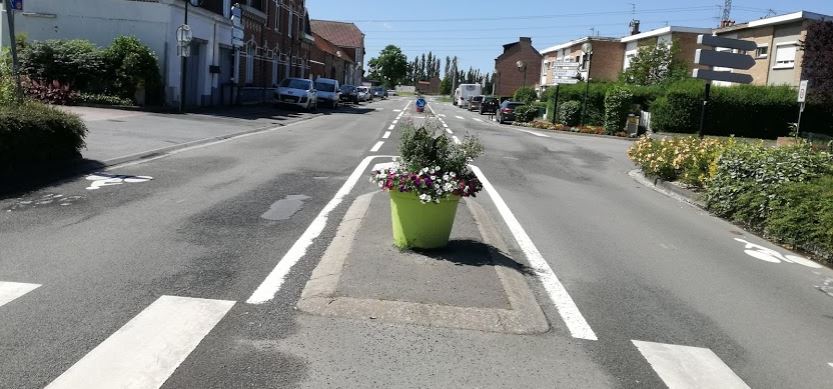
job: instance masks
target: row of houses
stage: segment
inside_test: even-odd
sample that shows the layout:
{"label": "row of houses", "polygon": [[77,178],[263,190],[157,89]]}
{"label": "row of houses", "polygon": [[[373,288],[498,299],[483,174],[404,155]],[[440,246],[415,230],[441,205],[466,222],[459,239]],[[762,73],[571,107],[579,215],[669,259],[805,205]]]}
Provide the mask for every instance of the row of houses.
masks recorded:
{"label": "row of houses", "polygon": [[[668,26],[644,32],[640,31],[639,21],[633,20],[630,25],[630,36],[620,37],[588,36],[555,45],[539,51],[534,48],[530,38],[522,37],[516,42],[504,45],[503,53],[495,59],[495,95],[510,96],[521,86],[547,87],[556,85],[560,80],[554,74],[558,62],[579,62],[579,78],[597,81],[617,81],[624,70],[629,68],[631,59],[637,55],[640,47],[677,42],[680,49],[679,56],[693,69],[696,48],[704,48],[697,44],[697,36],[703,34],[754,41],[758,48],[750,53],[756,60],[755,65],[748,70],[714,69],[750,74],[755,85],[786,85],[797,86],[802,78],[802,57],[801,42],[805,41],[808,24],[818,21],[833,20],[831,16],[805,11],[791,13],[742,23],[725,22],[717,29],[677,26]],[[589,42],[592,48],[592,55],[588,57],[582,48]],[[730,85],[724,82],[714,82],[719,85]]]}
{"label": "row of houses", "polygon": [[[329,77],[347,84],[360,84],[364,75],[365,35],[355,24],[312,19],[303,0],[88,0],[82,1],[26,0],[23,11],[14,13],[16,33],[30,40],[69,39],[85,39],[104,47],[119,35],[136,36],[156,53],[164,83],[166,104],[176,106],[180,102],[182,68],[177,46],[176,30],[185,21],[187,1],[187,18],[193,37],[190,46],[185,90],[186,106],[204,106],[237,103],[261,94],[287,77]],[[236,3],[242,11],[243,40],[237,45],[233,44],[232,6]],[[9,39],[3,14],[1,26],[3,46],[8,46]]]}

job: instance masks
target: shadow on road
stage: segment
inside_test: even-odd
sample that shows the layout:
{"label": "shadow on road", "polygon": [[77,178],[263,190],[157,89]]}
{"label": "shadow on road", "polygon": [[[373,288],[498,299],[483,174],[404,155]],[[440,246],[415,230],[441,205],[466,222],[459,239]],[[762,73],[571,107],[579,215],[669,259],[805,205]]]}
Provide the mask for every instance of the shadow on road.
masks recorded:
{"label": "shadow on road", "polygon": [[485,266],[500,266],[513,269],[525,274],[533,274],[533,270],[529,267],[512,259],[493,246],[482,242],[468,239],[461,239],[459,240],[450,240],[447,246],[443,248],[427,250],[419,249],[414,249],[413,251],[425,256],[433,259],[451,262],[458,266],[472,266],[476,267]]}
{"label": "shadow on road", "polygon": [[105,169],[106,165],[99,161],[84,159],[71,160],[58,162],[51,164],[42,164],[31,166],[4,174],[0,174],[0,199],[10,198],[22,194],[39,190],[46,187],[55,185],[70,181],[81,175]]}

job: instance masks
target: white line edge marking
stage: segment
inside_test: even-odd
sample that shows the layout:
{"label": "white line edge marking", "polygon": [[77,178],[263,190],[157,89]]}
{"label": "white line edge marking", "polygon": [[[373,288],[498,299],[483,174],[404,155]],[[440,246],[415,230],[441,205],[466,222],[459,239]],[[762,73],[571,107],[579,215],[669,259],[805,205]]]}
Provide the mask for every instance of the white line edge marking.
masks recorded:
{"label": "white line edge marking", "polygon": [[449,128],[445,128],[445,131],[449,134],[453,134],[453,133]]}
{"label": "white line edge marking", "polygon": [[833,368],[833,362],[827,364],[829,365],[829,366]]}
{"label": "white line edge marking", "polygon": [[465,118],[461,116],[455,115],[455,118],[459,119],[464,120]]}
{"label": "white line edge marking", "polygon": [[382,137],[382,139],[388,139],[390,137],[391,133],[391,131],[385,131],[385,132]]}
{"label": "white line edge marking", "polygon": [[394,126],[393,124],[389,126],[388,129],[389,130],[393,130],[395,128],[395,124]]}
{"label": "white line edge marking", "polygon": [[384,141],[378,141],[371,149],[370,151],[372,152],[376,152],[381,148],[384,143]]}
{"label": "white line edge marking", "polygon": [[482,122],[484,121],[478,118],[471,118],[474,120],[478,122]]}
{"label": "white line edge marking", "polygon": [[442,126],[447,129],[448,128],[450,127],[444,122],[443,121]]}
{"label": "white line edge marking", "polygon": [[559,280],[555,273],[503,199],[483,173],[477,166],[469,165],[476,175],[489,195],[519,246],[537,275],[573,337],[588,340],[599,340],[579,310],[574,301]]}
{"label": "white line edge marking", "polygon": [[706,348],[632,340],[632,342],[647,361],[651,367],[669,388],[704,388],[749,389],[748,385],[711,350]]}
{"label": "white line edge marking", "polygon": [[396,119],[392,121],[393,126],[394,125],[398,123],[398,119]]}
{"label": "white line edge marking", "polygon": [[461,142],[458,137],[453,135],[452,138],[455,144],[461,144]]}
{"label": "white line edge marking", "polygon": [[521,129],[514,128],[518,131],[524,132],[535,136],[540,137],[550,138],[550,136],[549,135],[537,133],[533,131]]}
{"label": "white line edge marking", "polygon": [[41,284],[21,283],[13,282],[0,282],[0,307],[24,295],[41,286]]}
{"label": "white line edge marking", "polygon": [[161,296],[82,358],[48,385],[47,389],[72,388],[113,388],[118,387],[159,388],[234,305],[236,301],[216,300],[171,296]]}
{"label": "white line edge marking", "polygon": [[329,213],[337,207],[350,192],[360,178],[364,175],[368,165],[373,159],[386,157],[390,158],[393,156],[376,155],[378,156],[368,156],[363,159],[332,199],[328,202],[294,244],[289,249],[266,278],[253,293],[246,302],[250,304],[261,304],[272,300],[283,284],[290,270],[299,260],[305,256],[308,248],[323,231],[326,225]]}

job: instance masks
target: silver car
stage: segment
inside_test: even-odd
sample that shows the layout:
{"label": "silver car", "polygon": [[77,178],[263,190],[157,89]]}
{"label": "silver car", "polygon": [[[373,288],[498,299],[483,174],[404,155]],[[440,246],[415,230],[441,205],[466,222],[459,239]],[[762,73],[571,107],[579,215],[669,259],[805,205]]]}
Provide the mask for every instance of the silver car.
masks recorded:
{"label": "silver car", "polygon": [[285,78],[278,86],[274,93],[274,97],[277,103],[280,104],[295,106],[306,110],[313,111],[317,109],[317,92],[314,88],[313,82],[309,79],[295,78]]}

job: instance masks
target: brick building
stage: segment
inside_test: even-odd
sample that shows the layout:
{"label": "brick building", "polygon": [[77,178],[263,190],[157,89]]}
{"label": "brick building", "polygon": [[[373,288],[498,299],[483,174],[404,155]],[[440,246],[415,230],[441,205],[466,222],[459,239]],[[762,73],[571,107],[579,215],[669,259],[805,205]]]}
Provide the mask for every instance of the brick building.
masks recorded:
{"label": "brick building", "polygon": [[624,44],[624,55],[622,65],[622,70],[626,70],[629,66],[631,59],[636,56],[640,47],[647,46],[655,46],[659,44],[669,45],[673,42],[677,42],[680,49],[679,56],[685,63],[689,65],[689,70],[694,69],[695,50],[702,47],[697,44],[697,36],[701,34],[712,35],[712,29],[708,28],[699,28],[676,26],[668,26],[652,30],[627,36],[621,39]]}
{"label": "brick building", "polygon": [[[619,38],[594,36],[581,38],[568,42],[550,47],[542,51],[543,58],[540,85],[545,86],[554,85],[553,66],[555,62],[580,62],[579,74],[581,79],[587,79],[588,64],[590,71],[589,77],[595,81],[613,81],[617,79],[622,68],[623,52],[623,45]],[[588,42],[592,44],[593,53],[588,63],[582,47]]]}
{"label": "brick building", "polygon": [[347,66],[347,74],[345,78],[344,84],[361,85],[364,72],[364,57],[366,53],[365,48],[365,35],[355,24],[345,22],[322,20],[311,20],[311,29],[313,33],[324,38],[330,42],[352,59],[353,63]]}
{"label": "brick building", "polygon": [[[537,86],[541,72],[542,60],[542,55],[533,47],[531,38],[527,37],[520,37],[519,41],[503,45],[503,53],[495,59],[495,73],[494,94],[501,96],[512,96],[517,89],[523,86]],[[525,66],[518,68],[518,61],[522,61]]]}
{"label": "brick building", "polygon": [[310,74],[314,80],[319,77],[329,78],[338,80],[340,84],[345,84],[350,70],[354,66],[354,62],[349,55],[331,42],[318,34],[313,33],[314,39],[314,44],[310,56]]}
{"label": "brick building", "polygon": [[[724,70],[752,75],[754,85],[785,85],[798,86],[802,76],[803,53],[800,48],[801,42],[806,39],[807,24],[817,21],[826,20],[833,20],[833,17],[805,11],[800,11],[794,13],[766,18],[739,24],[729,23],[725,26],[715,30],[715,35],[723,37],[754,41],[757,45],[757,49],[750,53],[756,60],[756,64],[748,70]],[[715,82],[716,86],[729,84],[724,82]]]}
{"label": "brick building", "polygon": [[431,95],[435,95],[439,94],[441,81],[437,75],[429,79],[417,81],[415,85],[416,91],[423,94]]}

